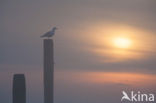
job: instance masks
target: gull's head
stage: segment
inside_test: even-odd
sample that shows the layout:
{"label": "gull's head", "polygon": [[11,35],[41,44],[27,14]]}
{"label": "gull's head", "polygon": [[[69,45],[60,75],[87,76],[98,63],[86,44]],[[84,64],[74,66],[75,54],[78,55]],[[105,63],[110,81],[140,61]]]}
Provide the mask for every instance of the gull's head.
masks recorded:
{"label": "gull's head", "polygon": [[52,30],[57,30],[58,28],[57,27],[53,27]]}

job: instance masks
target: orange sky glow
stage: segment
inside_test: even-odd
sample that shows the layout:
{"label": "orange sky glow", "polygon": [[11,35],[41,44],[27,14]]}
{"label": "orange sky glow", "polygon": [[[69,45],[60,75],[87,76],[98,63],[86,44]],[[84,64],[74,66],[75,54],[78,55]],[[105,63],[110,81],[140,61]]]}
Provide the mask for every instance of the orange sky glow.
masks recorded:
{"label": "orange sky glow", "polygon": [[[149,74],[137,73],[120,72],[70,72],[68,76],[66,74],[67,78],[69,76],[68,80],[72,81],[72,82],[76,81],[75,82],[87,83],[102,84],[121,84],[134,87],[144,86],[144,87],[152,85],[154,85],[153,82],[154,81],[156,81],[156,75]],[[64,74],[65,73],[61,74],[64,75]]]}
{"label": "orange sky glow", "polygon": [[151,56],[153,56],[156,49],[154,45],[155,45],[156,37],[154,34],[149,31],[141,29],[141,28],[132,27],[127,25],[121,24],[112,24],[114,23],[106,25],[100,24],[94,24],[94,26],[88,27],[87,26],[86,31],[84,31],[87,37],[88,38],[83,41],[87,43],[91,46],[89,49],[90,51],[94,53],[98,56],[106,56],[109,58],[106,60],[102,60],[105,62],[114,62],[126,60],[130,59],[134,60],[145,59]]}

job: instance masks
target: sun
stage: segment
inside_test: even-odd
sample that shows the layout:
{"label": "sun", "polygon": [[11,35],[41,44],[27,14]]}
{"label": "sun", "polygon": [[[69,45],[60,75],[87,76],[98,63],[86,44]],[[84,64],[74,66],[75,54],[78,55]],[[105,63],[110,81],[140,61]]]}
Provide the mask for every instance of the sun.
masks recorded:
{"label": "sun", "polygon": [[114,38],[113,42],[115,47],[120,48],[121,48],[125,49],[130,47],[131,45],[131,40],[127,38],[121,37],[116,37],[118,38]]}

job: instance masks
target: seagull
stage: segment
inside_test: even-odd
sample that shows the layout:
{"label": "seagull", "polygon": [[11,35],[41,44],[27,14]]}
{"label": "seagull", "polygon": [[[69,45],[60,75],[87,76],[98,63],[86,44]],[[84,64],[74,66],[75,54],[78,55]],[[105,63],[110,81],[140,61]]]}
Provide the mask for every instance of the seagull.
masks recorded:
{"label": "seagull", "polygon": [[130,99],[125,91],[123,91],[122,90],[123,96],[121,100],[122,101],[124,99],[131,101]]}
{"label": "seagull", "polygon": [[48,38],[53,36],[55,34],[55,30],[59,29],[55,27],[53,27],[51,31],[45,33],[44,35],[40,36],[41,38],[45,37],[49,37]]}

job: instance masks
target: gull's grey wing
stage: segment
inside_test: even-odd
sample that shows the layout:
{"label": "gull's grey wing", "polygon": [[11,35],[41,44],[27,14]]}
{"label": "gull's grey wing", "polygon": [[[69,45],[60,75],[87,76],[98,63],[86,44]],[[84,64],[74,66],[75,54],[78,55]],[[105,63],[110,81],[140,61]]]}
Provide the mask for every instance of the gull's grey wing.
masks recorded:
{"label": "gull's grey wing", "polygon": [[50,34],[50,32],[48,32],[46,33],[40,37],[48,37]]}

